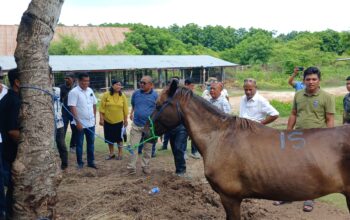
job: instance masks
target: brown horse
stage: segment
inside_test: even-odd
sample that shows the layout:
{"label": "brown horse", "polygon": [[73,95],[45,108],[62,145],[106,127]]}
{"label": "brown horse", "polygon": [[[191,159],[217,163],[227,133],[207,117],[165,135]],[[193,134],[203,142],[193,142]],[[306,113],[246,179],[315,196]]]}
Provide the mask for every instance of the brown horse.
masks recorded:
{"label": "brown horse", "polygon": [[[236,220],[240,219],[240,205],[243,198],[256,198],[287,201],[296,201],[314,199],[332,193],[338,192],[344,194],[349,208],[350,202],[350,126],[322,129],[314,129],[287,131],[282,131],[270,128],[249,120],[222,113],[208,102],[185,88],[179,87],[174,80],[169,87],[163,90],[157,102],[157,107],[152,116],[156,135],[160,135],[182,123],[185,125],[192,140],[196,145],[203,158],[205,175],[212,188],[219,194],[226,212],[227,219]],[[149,127],[145,126],[145,135],[149,137]]]}

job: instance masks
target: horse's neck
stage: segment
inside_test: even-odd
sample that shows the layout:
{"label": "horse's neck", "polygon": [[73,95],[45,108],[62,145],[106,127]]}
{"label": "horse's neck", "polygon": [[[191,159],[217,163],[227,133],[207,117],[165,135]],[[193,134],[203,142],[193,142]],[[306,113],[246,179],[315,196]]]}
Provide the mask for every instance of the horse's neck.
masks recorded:
{"label": "horse's neck", "polygon": [[186,105],[181,107],[183,114],[184,123],[188,133],[191,138],[196,144],[198,149],[204,158],[208,151],[208,147],[214,143],[217,143],[219,137],[217,134],[220,124],[223,120],[217,115],[208,109],[209,108],[200,103],[200,101],[195,98],[191,100],[191,103],[183,104]]}

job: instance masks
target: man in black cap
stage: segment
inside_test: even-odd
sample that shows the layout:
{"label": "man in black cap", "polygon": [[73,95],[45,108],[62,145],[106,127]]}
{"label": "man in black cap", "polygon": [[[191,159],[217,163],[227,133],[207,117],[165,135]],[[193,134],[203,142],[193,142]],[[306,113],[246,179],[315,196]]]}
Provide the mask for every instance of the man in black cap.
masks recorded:
{"label": "man in black cap", "polygon": [[74,80],[75,82],[75,77],[74,73],[67,72],[64,77],[65,83],[59,86],[60,90],[60,99],[63,104],[62,112],[62,116],[64,124],[64,138],[66,137],[67,127],[68,129],[68,124],[70,124],[71,131],[72,131],[70,143],[70,152],[74,153],[76,149],[77,141],[77,130],[75,125],[71,123],[73,121],[73,117],[70,112],[68,112],[69,108],[67,104],[68,100],[68,93],[75,87]]}

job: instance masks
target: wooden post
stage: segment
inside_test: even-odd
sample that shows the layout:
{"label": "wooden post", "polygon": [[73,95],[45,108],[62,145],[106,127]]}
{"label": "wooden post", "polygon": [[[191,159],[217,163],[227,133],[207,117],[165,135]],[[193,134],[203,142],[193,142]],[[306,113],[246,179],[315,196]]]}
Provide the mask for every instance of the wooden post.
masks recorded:
{"label": "wooden post", "polygon": [[126,80],[127,77],[126,70],[123,70],[123,82],[124,86],[126,86],[128,82],[127,78]]}
{"label": "wooden post", "polygon": [[158,74],[159,88],[163,88],[163,82],[161,72],[162,74],[161,69],[159,69],[157,70]]}
{"label": "wooden post", "polygon": [[108,88],[109,76],[108,72],[105,72],[105,88],[107,89]]}
{"label": "wooden post", "polygon": [[221,67],[221,74],[222,82],[225,82],[225,76],[226,78],[225,73],[225,68],[223,67]]}
{"label": "wooden post", "polygon": [[133,76],[134,86],[134,90],[138,89],[137,88],[137,80],[136,71],[134,70],[132,70]]}
{"label": "wooden post", "polygon": [[203,85],[206,81],[206,71],[204,67],[202,67],[203,77]]}
{"label": "wooden post", "polygon": [[168,80],[168,71],[169,70],[165,69],[165,84],[167,84]]}

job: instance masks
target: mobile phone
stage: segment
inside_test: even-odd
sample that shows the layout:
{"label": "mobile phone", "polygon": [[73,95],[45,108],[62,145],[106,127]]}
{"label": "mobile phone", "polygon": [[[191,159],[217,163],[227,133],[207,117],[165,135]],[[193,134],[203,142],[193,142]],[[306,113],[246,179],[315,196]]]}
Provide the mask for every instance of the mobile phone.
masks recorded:
{"label": "mobile phone", "polygon": [[298,67],[299,72],[300,71],[303,71],[304,69],[304,67]]}

